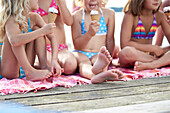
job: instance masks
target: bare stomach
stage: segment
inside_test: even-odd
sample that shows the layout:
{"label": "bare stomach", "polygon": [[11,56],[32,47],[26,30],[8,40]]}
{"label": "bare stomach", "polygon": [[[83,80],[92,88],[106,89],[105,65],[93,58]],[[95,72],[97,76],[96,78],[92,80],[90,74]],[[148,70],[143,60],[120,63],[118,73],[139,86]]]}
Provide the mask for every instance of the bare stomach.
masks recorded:
{"label": "bare stomach", "polygon": [[91,41],[90,39],[89,41],[84,48],[80,45],[80,46],[75,47],[75,49],[82,51],[91,52],[99,52],[99,51],[102,46],[106,46],[106,36],[102,37],[104,36],[96,36],[92,38],[91,37]]}
{"label": "bare stomach", "polygon": [[152,39],[135,39],[131,38],[131,40],[141,44],[152,44]]}

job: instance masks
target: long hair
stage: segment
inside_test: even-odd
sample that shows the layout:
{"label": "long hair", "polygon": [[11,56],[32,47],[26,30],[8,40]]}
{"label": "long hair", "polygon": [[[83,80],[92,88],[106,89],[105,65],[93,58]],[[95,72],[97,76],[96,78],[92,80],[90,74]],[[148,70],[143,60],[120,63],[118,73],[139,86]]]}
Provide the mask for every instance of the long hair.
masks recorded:
{"label": "long hair", "polygon": [[29,0],[1,0],[0,6],[1,4],[0,17],[0,40],[3,40],[5,33],[5,27],[6,23],[10,17],[11,16],[13,16],[14,20],[19,24],[21,30],[25,31],[24,32],[28,31],[26,30],[27,25],[26,16],[23,15],[23,12],[25,12],[25,14],[28,14],[30,10],[29,4]]}
{"label": "long hair", "polygon": [[[143,4],[145,0],[128,0],[128,1],[123,10],[124,14],[125,13],[129,12],[133,14],[132,15],[136,16],[140,16],[142,12],[143,6]],[[153,11],[154,13],[158,11],[161,5],[160,3],[160,6],[158,7],[159,8]]]}

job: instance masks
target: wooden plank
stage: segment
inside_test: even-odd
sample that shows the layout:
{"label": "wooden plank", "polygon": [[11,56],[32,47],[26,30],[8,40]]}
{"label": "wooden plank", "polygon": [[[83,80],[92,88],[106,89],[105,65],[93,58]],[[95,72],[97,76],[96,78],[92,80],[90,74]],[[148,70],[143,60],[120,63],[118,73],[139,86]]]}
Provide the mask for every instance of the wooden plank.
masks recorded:
{"label": "wooden plank", "polygon": [[[41,107],[44,108],[44,106],[48,106],[47,109],[50,105],[53,109],[52,105],[53,106],[55,106],[58,110],[63,104],[67,104],[70,106],[74,106],[76,102],[77,104],[78,102],[78,106],[82,105],[83,107],[85,103],[86,103],[90,104],[87,106],[86,110],[89,109],[88,107],[92,108],[89,105],[96,105],[98,101],[99,102],[98,104],[101,104],[99,101],[103,102],[101,103],[103,104],[99,108],[103,107],[107,108],[107,106],[112,105],[111,107],[115,106],[119,106],[133,104],[139,103],[152,102],[157,101],[170,99],[170,83],[165,83],[167,84],[157,84],[146,86],[128,87],[124,88],[101,90],[96,91],[84,92],[75,93],[58,95],[53,95],[38,97],[34,97],[20,98],[10,99],[10,101],[13,101],[27,105],[33,106],[41,108]],[[108,102],[108,104],[103,105],[104,102],[106,101],[104,100],[111,100],[109,101]],[[64,107],[60,110],[67,110],[67,108],[68,107],[62,106]],[[154,95],[158,96],[154,98],[151,97]],[[68,110],[76,110],[70,108]],[[129,98],[133,98],[131,99],[129,101]],[[160,98],[159,95],[159,94],[161,94]],[[113,102],[111,101],[113,99],[114,101]],[[115,101],[115,98],[116,99],[118,100]],[[56,106],[61,106],[59,107]],[[149,101],[148,99],[149,97]]]}
{"label": "wooden plank", "polygon": [[76,86],[71,88],[67,88],[59,87],[53,88],[49,90],[43,91],[39,91],[36,93],[31,92],[26,94],[17,94],[1,96],[0,97],[1,102],[3,100],[8,100],[18,98],[36,97],[46,96],[53,95],[69,94],[72,93],[86,92],[102,90],[113,89],[123,88],[130,87],[144,86],[146,85],[159,84],[170,83],[170,76],[166,76],[168,77],[154,78],[142,79],[138,80],[134,80],[126,82],[109,82],[101,84],[84,85],[80,86]]}
{"label": "wooden plank", "polygon": [[152,103],[138,104],[125,106],[115,107],[102,109],[92,110],[81,111],[75,112],[71,112],[74,113],[113,113],[114,110],[114,113],[170,113],[170,100],[165,100],[167,101],[150,102]]}
{"label": "wooden plank", "polygon": [[50,104],[38,106],[33,106],[39,109],[55,110],[68,111],[83,111],[88,110],[101,109],[113,107],[129,105],[139,104],[153,102],[165,100],[170,99],[170,98],[166,98],[170,96],[170,91],[165,91],[167,92],[160,92],[148,94],[149,93],[138,95],[133,95],[118,97],[107,98],[94,100],[90,100],[78,101],[66,103],[54,104]]}

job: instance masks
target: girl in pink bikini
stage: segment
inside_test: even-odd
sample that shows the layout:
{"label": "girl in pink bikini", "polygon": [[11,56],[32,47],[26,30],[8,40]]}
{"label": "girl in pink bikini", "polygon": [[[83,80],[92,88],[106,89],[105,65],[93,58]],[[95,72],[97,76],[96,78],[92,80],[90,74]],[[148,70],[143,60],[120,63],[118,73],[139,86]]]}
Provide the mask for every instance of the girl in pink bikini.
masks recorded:
{"label": "girl in pink bikini", "polygon": [[[61,0],[63,1],[57,0],[40,0],[38,1],[39,7],[39,9],[33,12],[39,13],[47,24],[49,19],[48,14],[49,14],[48,12],[50,8],[54,8],[57,9],[58,12],[56,18],[54,22],[56,25],[56,29],[54,31],[56,37],[59,37],[59,40],[56,40],[59,42],[58,51],[58,58],[60,66],[64,69],[64,73],[67,74],[73,74],[75,71],[77,67],[77,61],[73,54],[68,50],[68,46],[66,44],[66,40],[64,28],[64,22],[63,22],[65,18],[63,18],[60,16],[64,13],[61,14],[60,7],[60,5],[56,5],[61,3],[62,1],[62,6],[66,7],[66,3],[65,0]],[[47,39],[46,46],[47,44],[47,58],[50,59],[51,57],[51,48],[49,40]]]}

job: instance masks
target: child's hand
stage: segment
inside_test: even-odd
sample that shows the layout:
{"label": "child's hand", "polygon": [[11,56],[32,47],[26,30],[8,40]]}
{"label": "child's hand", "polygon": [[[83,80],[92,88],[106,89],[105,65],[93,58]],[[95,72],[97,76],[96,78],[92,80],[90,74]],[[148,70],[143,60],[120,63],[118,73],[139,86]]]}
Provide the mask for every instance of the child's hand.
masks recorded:
{"label": "child's hand", "polygon": [[55,23],[48,23],[50,24],[46,24],[46,25],[42,27],[43,31],[45,34],[46,35],[53,33],[55,31],[53,31],[56,27]]}
{"label": "child's hand", "polygon": [[155,45],[154,49],[154,53],[153,51],[154,55],[156,55],[156,57],[159,57],[163,55],[164,54],[164,50],[159,46]]}
{"label": "child's hand", "polygon": [[99,22],[95,21],[91,21],[91,23],[89,27],[88,34],[89,32],[90,36],[92,36],[96,35],[96,34],[99,30],[99,26],[100,26]]}
{"label": "child's hand", "polygon": [[52,60],[51,67],[51,71],[54,75],[55,76],[60,76],[64,71],[60,66],[58,62],[56,61],[58,60]]}

